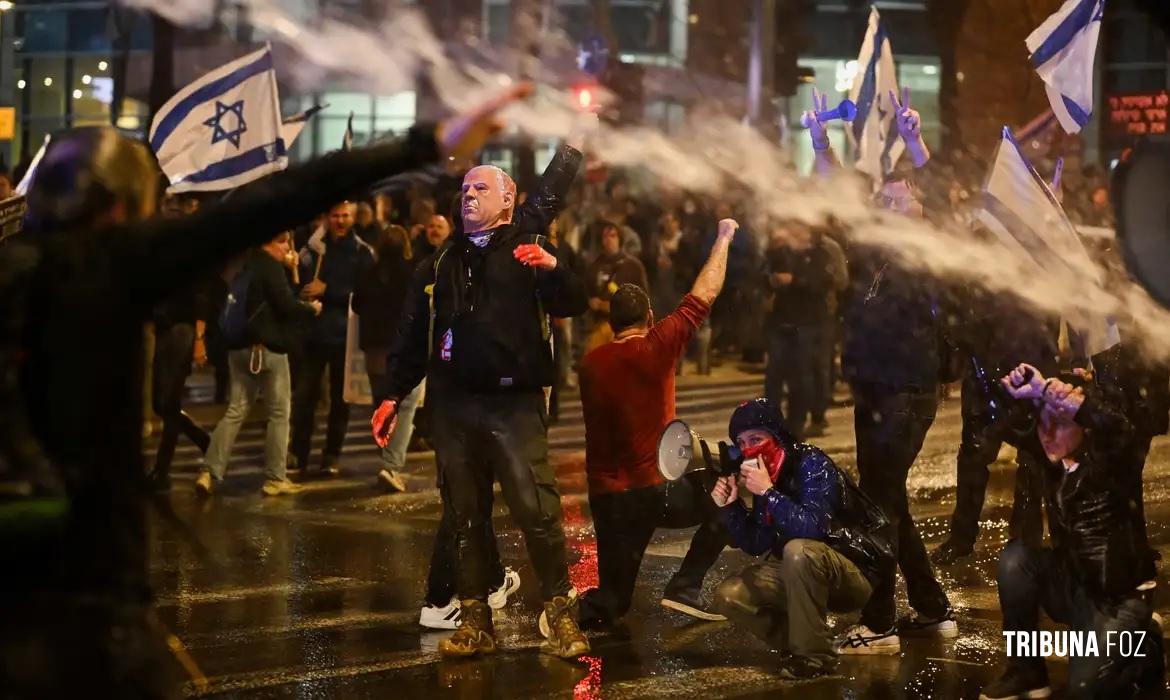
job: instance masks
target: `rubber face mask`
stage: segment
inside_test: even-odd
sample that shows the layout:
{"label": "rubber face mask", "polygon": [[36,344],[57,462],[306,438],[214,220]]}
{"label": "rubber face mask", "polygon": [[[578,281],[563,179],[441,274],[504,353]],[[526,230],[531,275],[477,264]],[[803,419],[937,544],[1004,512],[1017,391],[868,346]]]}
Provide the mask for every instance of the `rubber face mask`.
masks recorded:
{"label": "rubber face mask", "polygon": [[766,466],[771,478],[774,482],[778,476],[786,455],[785,450],[778,440],[774,438],[765,442],[745,448],[742,451],[745,460],[754,459],[760,459]]}

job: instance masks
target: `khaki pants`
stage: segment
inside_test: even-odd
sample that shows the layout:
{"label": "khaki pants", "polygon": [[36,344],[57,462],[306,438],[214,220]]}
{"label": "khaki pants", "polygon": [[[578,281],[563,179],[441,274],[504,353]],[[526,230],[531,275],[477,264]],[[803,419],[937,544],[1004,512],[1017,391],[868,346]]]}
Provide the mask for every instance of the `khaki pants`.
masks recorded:
{"label": "khaki pants", "polygon": [[793,539],[784,546],[782,558],[769,557],[722,582],[716,589],[716,608],[737,625],[742,626],[776,649],[811,658],[826,665],[835,663],[836,654],[826,619],[828,612],[849,613],[859,611],[869,599],[872,589],[868,581],[855,565],[823,542],[805,539]]}

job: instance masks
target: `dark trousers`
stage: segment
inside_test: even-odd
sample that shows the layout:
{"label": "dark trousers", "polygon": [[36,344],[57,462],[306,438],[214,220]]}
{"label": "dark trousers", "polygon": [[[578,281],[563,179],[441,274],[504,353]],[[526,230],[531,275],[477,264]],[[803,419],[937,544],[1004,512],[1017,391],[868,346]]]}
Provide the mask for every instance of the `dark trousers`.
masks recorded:
{"label": "dark trousers", "polygon": [[[897,391],[874,385],[854,386],[855,408],[854,415],[860,488],[882,509],[890,522],[891,542],[898,565],[906,582],[910,605],[924,617],[938,618],[946,614],[950,603],[934,575],[921,537],[910,515],[906,482],[908,473],[922,446],[926,434],[934,419],[938,403],[936,387],[921,391]],[[896,609],[895,600],[896,577],[892,571],[888,577],[875,582],[873,595],[861,614],[861,622],[878,633],[894,626]]]}
{"label": "dark trousers", "polygon": [[812,361],[812,386],[810,404],[811,422],[821,424],[826,423],[826,414],[833,398],[833,381],[832,374],[836,333],[835,329],[836,323],[835,319],[828,319],[818,327],[819,334],[816,340],[816,348]]}
{"label": "dark trousers", "polygon": [[322,461],[339,458],[349,421],[349,407],[343,399],[344,389],[345,345],[306,344],[294,393],[292,419],[292,433],[289,450],[302,469],[306,468],[315,421],[315,411],[320,399],[323,372],[328,368],[330,397],[326,439]]}
{"label": "dark trousers", "polygon": [[[990,477],[989,467],[996,459],[1003,442],[1002,427],[990,422],[985,414],[982,390],[969,377],[964,379],[961,392],[962,418],[962,434],[957,461],[957,479],[956,504],[951,521],[949,541],[960,549],[969,549],[974,546],[979,532],[979,522]],[[1040,481],[1040,466],[1032,454],[1026,450],[1018,452],[1014,502],[1009,531],[1012,539],[1019,538],[1038,548],[1041,544],[1043,531],[1042,512],[1042,487]]]}
{"label": "dark trousers", "polygon": [[[1005,631],[1035,631],[1039,629],[1039,613],[1042,608],[1054,622],[1068,625],[1071,630],[1096,632],[1099,656],[1069,657],[1068,692],[1070,697],[1130,697],[1135,684],[1146,688],[1160,687],[1164,674],[1162,630],[1152,618],[1150,605],[1137,593],[1117,601],[1107,602],[1089,592],[1061,554],[1051,549],[1035,548],[1015,539],[1005,547],[999,558],[997,581]],[[1146,656],[1121,658],[1117,648],[1118,632],[1130,631],[1130,640],[1139,641],[1134,631],[1145,632],[1141,653]],[[1009,657],[1008,662],[1021,670],[1039,674],[1045,673],[1044,659],[1017,656]],[[1108,648],[1111,631],[1114,645]]]}
{"label": "dark trousers", "polygon": [[[770,330],[765,381],[765,395],[772,404],[782,412],[789,430],[799,439],[814,402],[814,375],[817,369],[817,359],[820,349],[822,332],[819,326],[775,326]],[[787,406],[782,409],[785,394],[787,394]]]}
{"label": "dark trousers", "polygon": [[195,423],[182,409],[182,401],[186,380],[190,373],[193,355],[194,330],[193,325],[180,323],[163,330],[156,329],[155,352],[153,363],[152,396],[153,410],[164,421],[154,467],[154,475],[165,478],[169,473],[179,434],[185,435],[205,453],[211,438],[209,434]]}
{"label": "dark trousers", "polygon": [[580,619],[596,625],[609,626],[629,610],[638,573],[646,549],[657,527],[679,529],[699,526],[692,538],[691,545],[678,571],[667,584],[665,592],[699,590],[706,574],[730,541],[727,532],[702,484],[691,476],[674,482],[615,493],[589,493],[589,499],[597,546],[599,586],[586,592],[581,598]]}
{"label": "dark trousers", "polygon": [[435,383],[429,384],[427,402],[432,406],[432,429],[442,497],[452,512],[459,541],[457,588],[461,599],[485,600],[493,577],[489,550],[482,534],[492,514],[493,482],[498,481],[512,517],[523,532],[528,553],[546,601],[570,591],[560,499],[552,466],[548,462],[547,419],[543,391],[490,394],[470,394]]}
{"label": "dark trousers", "polygon": [[[459,546],[458,533],[454,523],[454,517],[444,502],[443,514],[436,532],[427,582],[426,604],[441,607],[448,604],[457,591],[457,581]],[[488,572],[492,587],[497,587],[503,582],[505,573],[501,563],[492,522],[490,517],[486,520],[480,536],[484,539],[483,549],[488,553]]]}

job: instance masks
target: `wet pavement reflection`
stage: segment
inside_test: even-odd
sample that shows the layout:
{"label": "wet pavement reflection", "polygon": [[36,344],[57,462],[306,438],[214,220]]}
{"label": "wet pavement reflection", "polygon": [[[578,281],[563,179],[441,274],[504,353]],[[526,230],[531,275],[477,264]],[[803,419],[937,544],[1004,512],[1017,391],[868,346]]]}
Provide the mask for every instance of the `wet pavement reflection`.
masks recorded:
{"label": "wet pavement reflection", "polygon": [[[698,623],[658,605],[663,585],[677,568],[689,542],[691,531],[659,531],[646,554],[631,612],[615,631],[592,636],[593,654],[573,663],[540,655],[536,621],[540,595],[519,534],[497,500],[496,521],[501,557],[522,575],[522,590],[495,617],[501,652],[490,658],[440,663],[436,646],[448,633],[425,630],[416,625],[432,543],[440,512],[431,454],[412,454],[405,474],[411,491],[387,496],[374,488],[377,459],[364,434],[369,412],[355,409],[343,462],[345,474],[336,480],[311,482],[303,494],[282,500],[260,497],[259,423],[250,423],[242,434],[240,456],[229,468],[227,481],[210,501],[197,499],[191,489],[197,461],[190,447],[181,449],[173,499],[177,513],[195,529],[211,556],[197,558],[174,531],[155,523],[152,572],[160,621],[183,641],[208,683],[187,683],[187,695],[250,698],[363,698],[367,697],[552,698],[760,697],[841,698],[971,698],[999,672],[1004,647],[995,581],[996,556],[1006,539],[1014,468],[1006,451],[994,468],[975,555],[937,572],[958,612],[960,636],[952,641],[904,640],[900,656],[843,657],[836,676],[803,683],[782,682],[775,674],[780,655],[727,623]],[[597,563],[585,489],[579,405],[567,396],[563,420],[551,433],[564,508],[573,584],[581,590],[597,584]],[[955,461],[960,429],[957,398],[944,404],[910,478],[913,512],[931,549],[943,540],[954,501]],[[731,407],[759,391],[759,377],[685,378],[680,388],[680,415],[710,437],[722,436]],[[1168,547],[1165,523],[1170,512],[1170,442],[1156,440],[1145,474],[1151,542],[1163,551]],[[853,471],[852,409],[833,409],[829,436],[817,441],[842,465]],[[707,578],[707,590],[751,560],[728,549]],[[1159,572],[1156,609],[1170,610],[1165,572]],[[1062,686],[1066,665],[1054,660],[1048,665],[1055,686]],[[204,422],[214,422],[217,410],[199,406]],[[854,620],[833,620],[839,630]],[[899,609],[908,612],[903,592]]]}

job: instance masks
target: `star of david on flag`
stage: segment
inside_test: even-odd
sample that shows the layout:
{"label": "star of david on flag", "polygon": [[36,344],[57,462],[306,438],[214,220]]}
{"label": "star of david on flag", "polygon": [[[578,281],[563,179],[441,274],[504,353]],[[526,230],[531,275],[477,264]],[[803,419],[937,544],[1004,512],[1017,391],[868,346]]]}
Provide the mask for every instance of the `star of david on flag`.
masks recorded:
{"label": "star of david on flag", "polygon": [[160,109],[151,126],[149,141],[170,184],[169,192],[228,190],[288,167],[287,146],[283,137],[276,76],[270,48],[266,47],[208,73],[178,92]]}
{"label": "star of david on flag", "polygon": [[[243,109],[244,104],[243,100],[239,100],[229,105],[217,100],[215,106],[215,115],[202,123],[213,128],[211,144],[213,145],[226,139],[238,148],[240,144],[240,137],[247,129]],[[234,115],[235,128],[231,130],[225,129],[225,118],[229,115]]]}

